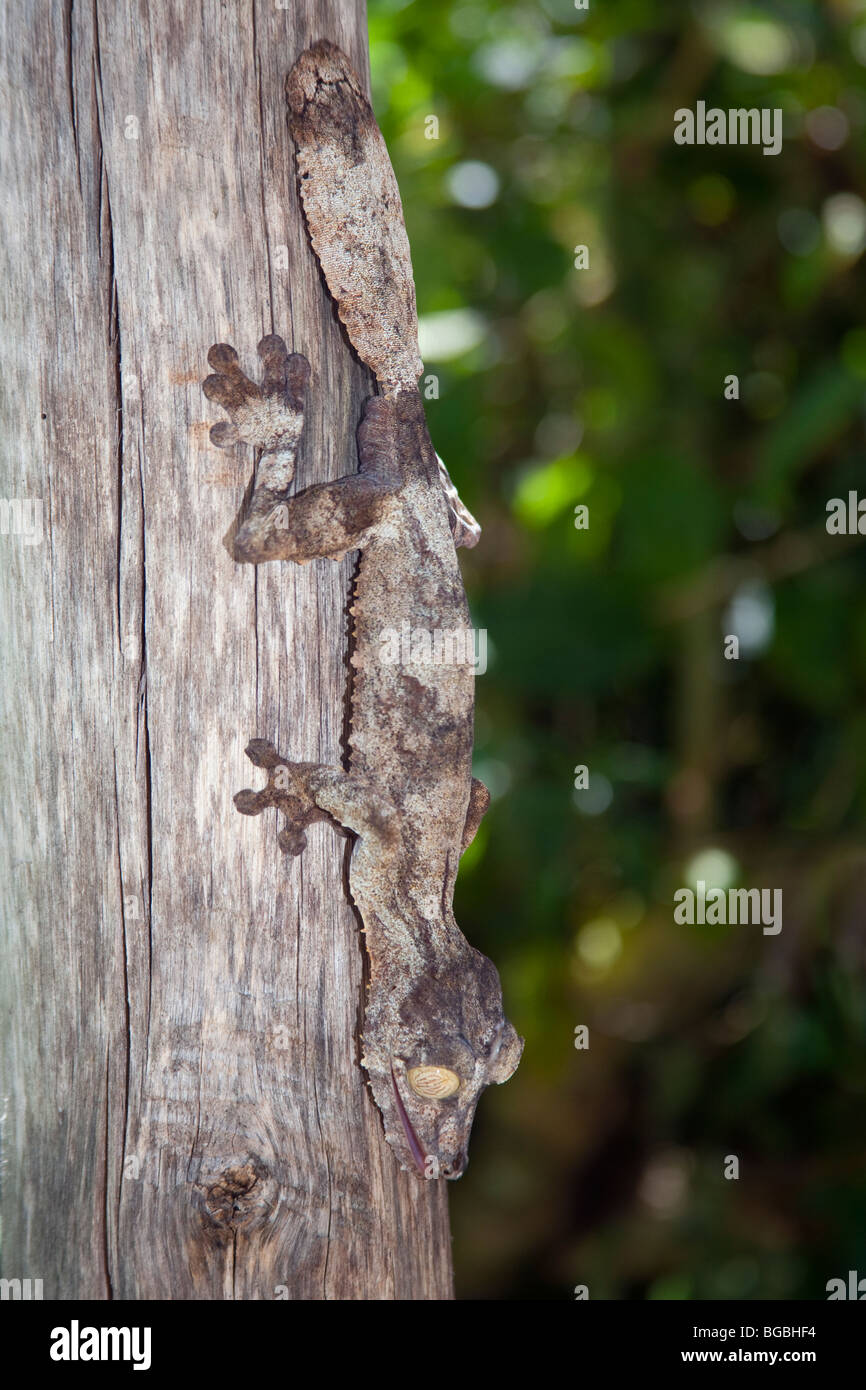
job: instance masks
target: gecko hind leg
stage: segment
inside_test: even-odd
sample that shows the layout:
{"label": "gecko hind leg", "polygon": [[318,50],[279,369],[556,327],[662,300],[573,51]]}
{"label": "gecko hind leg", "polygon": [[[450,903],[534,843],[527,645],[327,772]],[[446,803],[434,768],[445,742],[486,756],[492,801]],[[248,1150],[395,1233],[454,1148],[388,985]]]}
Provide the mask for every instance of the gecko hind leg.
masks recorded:
{"label": "gecko hind leg", "polygon": [[307,843],[305,828],[316,821],[331,820],[357,835],[367,851],[372,851],[380,861],[389,858],[400,842],[399,819],[395,808],[379,787],[369,779],[345,771],[341,768],[322,764],[290,762],[280,757],[273,745],[265,740],[252,740],[245,751],[251,761],[268,772],[268,784],[262,791],[242,790],[233,797],[237,809],[247,815],[256,815],[271,807],[279,809],[287,820],[278,837],[278,843],[284,852],[294,856],[302,853]]}
{"label": "gecko hind leg", "polygon": [[284,815],[286,823],[279,833],[278,842],[282,851],[292,856],[299,856],[307,846],[306,827],[318,820],[328,819],[327,813],[317,806],[306,791],[305,776],[315,765],[288,762],[280,757],[271,742],[256,739],[248,744],[246,752],[252,763],[268,772],[268,785],[260,791],[245,789],[238,792],[233,799],[237,808],[244,815],[257,815],[274,806]]}

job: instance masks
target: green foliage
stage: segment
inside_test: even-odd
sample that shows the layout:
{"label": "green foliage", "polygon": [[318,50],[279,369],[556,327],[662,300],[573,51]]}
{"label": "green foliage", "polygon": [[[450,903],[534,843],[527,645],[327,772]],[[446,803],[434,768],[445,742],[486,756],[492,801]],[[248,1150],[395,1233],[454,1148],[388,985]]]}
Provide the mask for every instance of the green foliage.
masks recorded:
{"label": "green foliage", "polygon": [[[467,935],[501,965],[509,1013],[528,1042],[515,1080],[483,1099],[467,1178],[452,1191],[459,1292],[468,1297],[570,1298],[575,1283],[588,1283],[592,1299],[823,1298],[826,1280],[866,1266],[866,1001],[863,988],[866,777],[866,560],[859,538],[826,535],[826,502],[861,486],[866,396],[866,321],[861,254],[866,237],[866,11],[854,0],[821,6],[779,0],[757,5],[620,0],[578,11],[570,0],[369,0],[374,99],[399,179],[416,271],[425,371],[439,380],[426,405],[434,441],[485,534],[464,562],[475,624],[489,628],[491,667],[478,681],[477,765],[495,800],[458,883],[457,912]],[[784,931],[675,926],[671,897],[709,850],[739,885],[783,888]],[[702,100],[709,106],[782,108],[784,148],[676,146],[672,113]],[[722,640],[751,611],[755,640],[736,663],[722,660]],[[572,790],[575,765],[590,767],[590,793]],[[579,1023],[590,1026],[589,1051],[571,1045]],[[725,1155],[739,1155],[740,1179],[724,1179]],[[739,400],[723,398],[727,375],[739,376]],[[574,527],[576,505],[589,506],[589,529]],[[575,269],[577,246],[589,247],[589,268]]]}

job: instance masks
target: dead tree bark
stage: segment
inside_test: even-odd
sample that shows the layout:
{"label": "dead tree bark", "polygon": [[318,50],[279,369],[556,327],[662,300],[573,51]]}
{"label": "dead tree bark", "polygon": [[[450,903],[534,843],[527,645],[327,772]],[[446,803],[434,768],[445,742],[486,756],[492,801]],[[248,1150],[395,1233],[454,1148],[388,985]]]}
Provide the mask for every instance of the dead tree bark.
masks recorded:
{"label": "dead tree bark", "polygon": [[250,736],[271,738],[286,756],[333,763],[340,757],[351,563],[246,567],[233,562],[224,540],[241,506],[252,458],[217,453],[207,438],[216,414],[200,393],[210,343],[230,340],[251,368],[260,336],[277,331],[313,365],[297,487],[356,469],[354,429],[371,380],[343,339],[303,231],[287,125],[283,78],[299,52],[318,36],[333,39],[368,73],[364,0],[190,4],[182,0],[53,1],[10,0],[0,9],[4,367],[2,493],[7,502],[42,500],[43,543],[16,533],[27,508],[6,506],[0,548],[2,650],[6,684],[3,724],[3,1275],[43,1279],[45,1298],[449,1298],[452,1290],[445,1183],[421,1183],[397,1170],[357,1063],[363,950],[344,886],[344,846],[330,826],[314,826],[302,861],[282,860],[274,825],[238,815],[231,793],[258,780],[242,752]]}

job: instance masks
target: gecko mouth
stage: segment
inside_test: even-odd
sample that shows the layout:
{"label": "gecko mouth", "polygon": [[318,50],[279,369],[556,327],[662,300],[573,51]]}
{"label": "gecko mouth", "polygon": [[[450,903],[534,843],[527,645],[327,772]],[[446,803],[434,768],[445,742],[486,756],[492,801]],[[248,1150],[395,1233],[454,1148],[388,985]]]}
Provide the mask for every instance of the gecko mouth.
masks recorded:
{"label": "gecko mouth", "polygon": [[408,1116],[400,1094],[394,1070],[392,1064],[391,1071],[391,1078],[397,1110],[410,1151],[417,1167],[422,1175],[426,1177],[425,1156]]}

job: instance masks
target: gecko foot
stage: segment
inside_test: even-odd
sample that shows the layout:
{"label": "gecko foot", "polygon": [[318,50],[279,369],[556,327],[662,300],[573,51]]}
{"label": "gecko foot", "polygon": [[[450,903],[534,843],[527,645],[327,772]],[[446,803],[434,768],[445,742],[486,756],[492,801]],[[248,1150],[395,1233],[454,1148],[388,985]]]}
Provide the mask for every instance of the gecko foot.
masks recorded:
{"label": "gecko foot", "polygon": [[263,364],[261,385],[254,383],[240,368],[237,351],[229,344],[214,344],[208,352],[208,362],[215,372],[203,381],[203,394],[224,408],[230,419],[213,426],[210,432],[211,441],[220,448],[230,448],[240,441],[268,453],[294,453],[303,428],[304,403],[311,367],[302,354],[288,353],[283,338],[269,334],[258,343],[258,352]]}
{"label": "gecko foot", "polygon": [[271,807],[276,807],[286,817],[286,823],[278,836],[278,843],[283,852],[292,856],[300,856],[307,844],[305,827],[318,820],[325,820],[329,817],[313,801],[308,790],[307,779],[313,765],[289,762],[280,757],[273,745],[269,741],[257,739],[249,743],[245,752],[253,764],[268,771],[268,785],[259,792],[248,789],[240,790],[233,799],[237,808],[244,815],[256,815]]}

